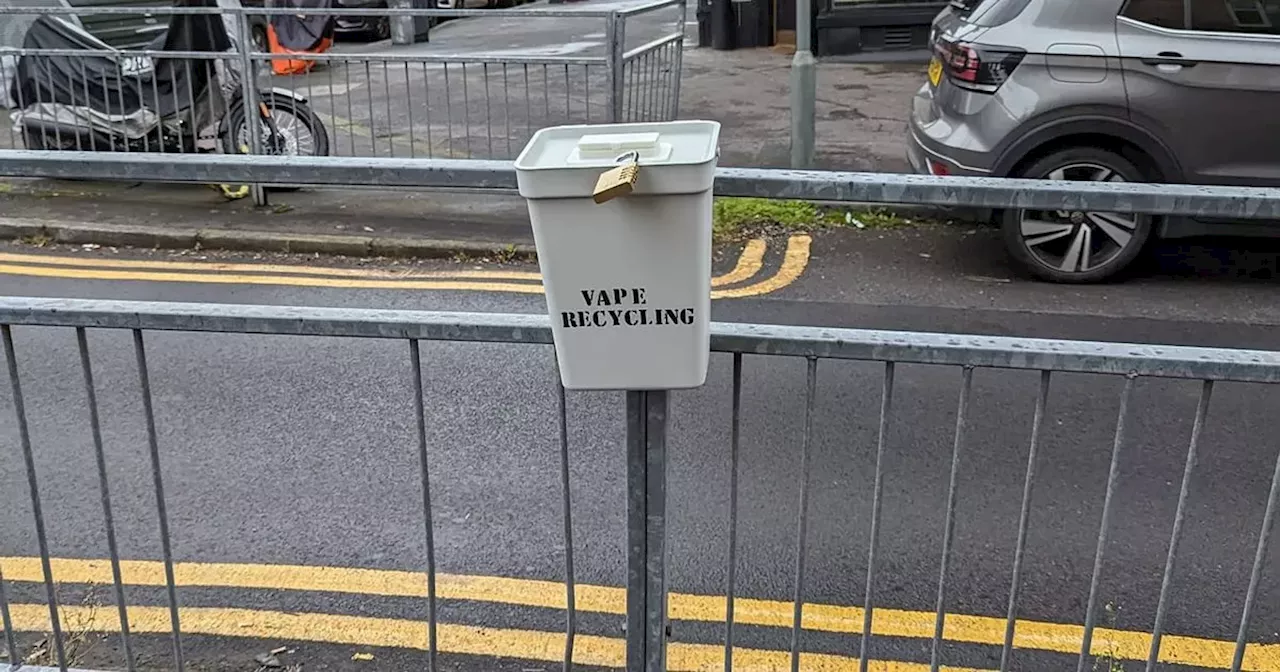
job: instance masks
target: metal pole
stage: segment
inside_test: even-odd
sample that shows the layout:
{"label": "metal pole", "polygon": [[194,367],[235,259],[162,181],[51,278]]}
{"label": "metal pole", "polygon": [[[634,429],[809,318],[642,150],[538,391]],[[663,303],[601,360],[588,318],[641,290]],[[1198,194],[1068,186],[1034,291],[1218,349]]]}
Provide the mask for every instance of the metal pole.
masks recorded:
{"label": "metal pole", "polygon": [[667,391],[629,391],[627,396],[628,568],[627,603],[627,672],[666,672],[665,510],[666,496],[666,444],[668,397]]}
{"label": "metal pole", "polygon": [[[255,155],[262,154],[261,134],[257,104],[257,75],[255,63],[251,55],[253,45],[249,14],[240,14],[237,21],[238,43],[237,47],[240,55],[242,72],[241,79],[244,114],[248,134],[250,151]],[[253,183],[250,187],[255,205],[260,206],[268,205],[265,186]],[[228,133],[237,133],[239,129],[231,128]]]}
{"label": "metal pole", "polygon": [[815,134],[816,62],[812,52],[811,39],[813,30],[812,9],[812,0],[796,0],[796,49],[791,68],[791,167],[799,169],[811,168],[814,160]]}
{"label": "metal pole", "polygon": [[[389,18],[392,44],[397,45],[410,45],[415,43],[417,34],[416,25],[419,17],[401,14]],[[389,0],[388,7],[392,9],[411,9],[415,8],[412,0]]]}
{"label": "metal pole", "polygon": [[608,75],[609,91],[608,98],[610,109],[608,123],[622,123],[623,115],[625,84],[625,18],[615,11],[611,11],[606,20],[606,41],[609,52],[608,57]]}

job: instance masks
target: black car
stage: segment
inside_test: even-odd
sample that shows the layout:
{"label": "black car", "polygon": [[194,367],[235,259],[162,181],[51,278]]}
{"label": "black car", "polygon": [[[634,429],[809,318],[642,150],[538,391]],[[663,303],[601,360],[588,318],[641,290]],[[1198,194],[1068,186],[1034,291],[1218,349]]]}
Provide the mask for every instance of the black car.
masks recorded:
{"label": "black car", "polygon": [[[391,33],[390,20],[388,16],[367,15],[355,16],[345,16],[339,15],[336,22],[335,32],[339,34],[357,36],[367,39],[380,40],[389,38]],[[338,9],[384,9],[388,6],[386,0],[335,0],[334,6]]]}

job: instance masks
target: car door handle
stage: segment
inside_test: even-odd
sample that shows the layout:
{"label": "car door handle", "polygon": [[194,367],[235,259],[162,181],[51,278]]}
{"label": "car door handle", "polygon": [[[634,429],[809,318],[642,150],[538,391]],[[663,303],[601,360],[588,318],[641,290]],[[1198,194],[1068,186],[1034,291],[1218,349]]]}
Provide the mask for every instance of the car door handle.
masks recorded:
{"label": "car door handle", "polygon": [[1169,51],[1164,51],[1158,53],[1156,58],[1145,58],[1141,59],[1142,63],[1153,66],[1168,65],[1174,65],[1184,67],[1193,67],[1199,62],[1194,60],[1183,58],[1181,53]]}

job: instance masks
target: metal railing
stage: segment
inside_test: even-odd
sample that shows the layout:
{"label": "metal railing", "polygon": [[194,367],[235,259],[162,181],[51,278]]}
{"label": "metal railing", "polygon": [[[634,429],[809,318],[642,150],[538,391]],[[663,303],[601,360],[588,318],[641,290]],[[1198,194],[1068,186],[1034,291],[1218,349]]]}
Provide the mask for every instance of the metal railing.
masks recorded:
{"label": "metal railing", "polygon": [[[257,21],[276,11],[294,14],[335,13],[331,10],[181,8],[54,8],[0,7],[0,21],[35,15],[153,15],[163,20],[174,14],[233,16],[235,50],[228,52],[165,52],[141,49],[88,51],[0,47],[0,57],[9,65],[25,57],[39,73],[44,58],[109,56],[123,62],[166,58],[182,60],[189,83],[193,71],[214,70],[253,107],[258,91],[277,87],[300,94],[327,131],[326,138],[301,138],[296,151],[306,154],[323,142],[332,157],[406,157],[472,159],[513,159],[536,130],[550,125],[671,120],[677,115],[684,30],[684,0],[659,0],[611,10],[534,8],[515,10],[341,9],[343,17],[469,19],[433,27],[431,43],[399,46],[340,46],[326,53],[296,56],[260,53],[253,45]],[[89,100],[90,88],[133,85],[159,102],[172,101],[180,112],[165,122],[171,131],[180,127],[203,136],[197,147],[181,142],[165,148],[158,137],[142,134],[115,150],[136,153],[153,151],[254,153],[267,151],[243,138],[233,138],[234,147],[218,141],[212,124],[230,114],[230,95],[207,97],[193,90],[160,91],[149,76],[123,73],[70,94]],[[103,151],[95,137],[66,136],[58,130],[23,131],[8,124],[0,136],[0,149]],[[484,39],[532,24],[559,35],[601,33],[602,39],[511,48],[484,48]],[[308,60],[316,67],[296,74],[271,74],[271,61]],[[25,109],[48,101],[14,100],[13,109]],[[255,71],[256,88],[232,73]],[[280,113],[305,117],[305,110],[284,105]],[[249,128],[256,128],[257,115],[248,115]],[[115,156],[116,163],[127,164],[133,157]]]}
{"label": "metal railing", "polygon": [[[975,208],[1098,211],[1250,219],[1280,220],[1280,190],[1273,188],[1040,180],[828,171],[808,171],[720,167],[714,185],[716,196]],[[511,192],[517,188],[514,166],[506,161],[389,158],[192,155],[131,154],[125,163],[108,154],[89,152],[39,152],[0,149],[0,177],[142,181],[185,183],[256,183],[286,186],[294,185]]]}
{"label": "metal railing", "polygon": [[[996,370],[1031,372],[1038,377],[1025,463],[1010,583],[981,587],[993,591],[1009,590],[999,669],[1011,669],[1013,653],[1057,644],[1017,639],[1014,626],[1021,612],[1020,594],[1029,588],[1025,562],[1039,464],[1046,460],[1044,428],[1056,416],[1050,402],[1050,382],[1085,373],[1121,379],[1117,416],[1096,421],[1115,423],[1091,569],[1086,607],[1063,618],[1079,618],[1077,670],[1087,670],[1099,647],[1099,617],[1108,540],[1115,528],[1119,467],[1131,446],[1138,381],[1157,378],[1197,381],[1198,399],[1167,546],[1162,550],[1164,573],[1142,657],[1150,671],[1157,663],[1201,664],[1224,669],[1258,669],[1263,649],[1248,643],[1280,492],[1280,458],[1275,463],[1256,536],[1234,641],[1229,647],[1203,651],[1162,645],[1171,598],[1170,588],[1186,520],[1196,514],[1187,507],[1212,394],[1224,382],[1280,384],[1280,356],[1278,352],[1037,339],[720,323],[712,325],[712,351],[726,355],[713,366],[728,367],[731,434],[719,449],[732,475],[727,513],[728,543],[723,606],[723,667],[733,669],[735,657],[760,652],[741,648],[742,626],[780,625],[783,618],[757,598],[744,613],[734,614],[740,595],[735,570],[742,561],[741,492],[744,375],[747,367],[779,357],[804,361],[802,431],[792,444],[771,447],[801,464],[794,546],[793,599],[785,621],[792,633],[786,658],[795,670],[813,632],[845,632],[858,641],[858,657],[847,659],[865,671],[874,641],[887,580],[903,580],[885,554],[881,519],[891,455],[906,448],[891,438],[902,419],[903,390],[920,389],[919,381],[896,387],[895,381],[915,375],[921,365],[951,367],[960,377],[936,585],[930,663],[935,671],[943,662],[947,615],[952,603],[956,522],[963,495],[957,476],[971,456],[975,373]],[[142,633],[130,632],[113,511],[99,397],[106,391],[96,383],[91,333],[121,331],[130,334],[135,380],[139,390],[161,543],[173,669],[185,669],[182,591],[176,578],[167,500],[164,438],[158,432],[148,345],[161,332],[389,340],[402,342],[403,371],[386,371],[388,377],[407,375],[421,485],[425,550],[428,668],[439,665],[437,552],[431,531],[441,522],[432,507],[445,484],[430,475],[441,448],[428,442],[422,344],[435,341],[544,346],[552,341],[546,316],[15,298],[0,299],[0,325],[20,454],[34,521],[55,663],[66,666],[59,606],[59,584],[41,496],[40,459],[48,447],[33,438],[31,413],[23,403],[28,381],[14,334],[49,327],[74,330],[88,430],[92,437],[100,491],[78,495],[101,502],[116,593],[119,633],[128,669]],[[815,561],[807,528],[819,512],[813,508],[815,426],[837,419],[818,415],[818,377],[824,367],[836,370],[843,359],[876,365],[860,372],[881,387],[873,454],[874,474],[867,536],[853,543],[867,559],[862,607],[819,623],[806,616],[806,561]],[[691,645],[669,642],[668,620],[687,618],[688,603],[667,600],[666,558],[686,551],[666,543],[668,443],[673,434],[667,392],[632,392],[627,394],[627,499],[628,503],[627,670],[666,670],[668,650],[687,653]],[[570,480],[570,424],[563,388],[557,388],[560,502],[563,524],[564,669],[573,668],[579,626]],[[14,577],[0,580],[0,608],[9,652],[22,651],[11,614]],[[103,336],[106,350],[124,346]],[[40,342],[49,343],[56,332],[44,330]],[[677,669],[692,669],[684,658]]]}

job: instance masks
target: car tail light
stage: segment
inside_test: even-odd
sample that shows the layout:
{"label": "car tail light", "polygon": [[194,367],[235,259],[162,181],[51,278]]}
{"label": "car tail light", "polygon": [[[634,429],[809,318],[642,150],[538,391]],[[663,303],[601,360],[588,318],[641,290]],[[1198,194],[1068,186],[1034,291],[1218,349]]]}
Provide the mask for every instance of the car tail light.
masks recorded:
{"label": "car tail light", "polygon": [[930,159],[928,163],[930,174],[937,176],[950,176],[951,172],[949,166],[939,161]]}
{"label": "car tail light", "polygon": [[993,92],[1009,78],[1025,56],[1025,51],[1013,49],[988,47],[961,42],[949,42],[945,40],[938,40],[936,50],[938,58],[942,62],[951,81],[961,87],[980,91]]}

